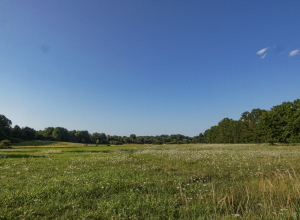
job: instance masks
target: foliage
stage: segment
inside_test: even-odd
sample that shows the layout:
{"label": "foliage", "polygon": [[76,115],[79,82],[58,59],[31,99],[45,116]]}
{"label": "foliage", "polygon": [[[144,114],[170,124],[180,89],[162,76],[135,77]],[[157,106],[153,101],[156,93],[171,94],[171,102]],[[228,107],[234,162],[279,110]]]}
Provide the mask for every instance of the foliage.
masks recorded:
{"label": "foliage", "polygon": [[11,148],[11,141],[9,140],[2,140],[0,143],[0,149]]}
{"label": "foliage", "polygon": [[11,124],[12,124],[11,120],[10,120],[3,115],[0,114],[0,142],[1,140],[10,139],[11,135]]}
{"label": "foliage", "polygon": [[112,140],[114,141],[110,141],[110,145],[122,145],[122,142],[116,141]]}
{"label": "foliage", "polygon": [[23,140],[34,140],[36,133],[36,131],[32,128],[26,126],[25,128],[22,128],[21,132],[21,136]]}
{"label": "foliage", "polygon": [[16,124],[12,130],[11,131],[13,139],[14,138],[22,138],[22,132],[21,128],[17,125]]}
{"label": "foliage", "polygon": [[213,126],[198,137],[198,143],[249,143],[253,142],[260,143],[268,143],[273,144],[277,142],[280,143],[300,143],[300,100],[298,99],[293,102],[284,102],[280,105],[272,107],[269,111],[258,109],[254,109],[250,112],[246,112],[242,113],[240,120],[236,121],[231,119],[225,118],[219,122],[218,126]]}

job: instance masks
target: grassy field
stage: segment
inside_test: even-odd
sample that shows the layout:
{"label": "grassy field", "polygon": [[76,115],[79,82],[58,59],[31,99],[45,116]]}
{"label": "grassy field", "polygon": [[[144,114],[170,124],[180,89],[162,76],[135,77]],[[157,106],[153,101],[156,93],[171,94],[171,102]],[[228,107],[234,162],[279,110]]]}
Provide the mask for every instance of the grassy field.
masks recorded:
{"label": "grassy field", "polygon": [[[19,144],[12,149],[0,150],[0,219],[179,219],[300,219],[300,213],[300,146],[277,145],[273,146],[263,145],[214,145],[200,144],[155,146],[151,145],[99,146],[90,145],[85,147],[74,144],[53,142],[49,143],[31,143]],[[66,146],[61,148],[57,146]]]}

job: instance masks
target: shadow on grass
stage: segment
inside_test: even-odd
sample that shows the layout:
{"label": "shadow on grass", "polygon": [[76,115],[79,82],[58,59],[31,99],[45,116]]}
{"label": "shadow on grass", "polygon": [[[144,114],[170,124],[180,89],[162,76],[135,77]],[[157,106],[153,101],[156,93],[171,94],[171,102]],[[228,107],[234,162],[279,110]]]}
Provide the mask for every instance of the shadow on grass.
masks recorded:
{"label": "shadow on grass", "polygon": [[43,141],[35,140],[33,141],[23,141],[18,143],[14,143],[13,142],[12,147],[17,147],[21,146],[19,147],[26,146],[39,146],[52,145],[58,143],[54,141]]}
{"label": "shadow on grass", "polygon": [[105,153],[116,152],[120,151],[125,152],[133,152],[136,150],[134,149],[118,149],[116,150],[107,150],[91,151],[78,150],[70,151],[62,151],[62,152],[77,153]]}
{"label": "shadow on grass", "polygon": [[33,158],[44,157],[42,156],[29,155],[25,154],[4,154],[6,155],[0,154],[0,159],[7,158]]}

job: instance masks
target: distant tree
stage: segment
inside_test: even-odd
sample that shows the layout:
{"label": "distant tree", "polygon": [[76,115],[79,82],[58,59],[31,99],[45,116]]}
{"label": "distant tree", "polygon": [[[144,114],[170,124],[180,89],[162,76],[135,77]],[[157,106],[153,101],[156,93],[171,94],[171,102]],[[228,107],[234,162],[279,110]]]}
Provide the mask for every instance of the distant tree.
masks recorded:
{"label": "distant tree", "polygon": [[278,114],[274,111],[265,111],[261,117],[260,122],[257,126],[254,134],[256,142],[267,142],[273,145],[273,144],[277,142],[281,142],[281,135],[283,131],[283,129],[281,125],[282,123],[282,119],[279,114]]}
{"label": "distant tree", "polygon": [[140,136],[136,138],[136,143],[139,144],[144,144],[144,137]]}
{"label": "distant tree", "polygon": [[91,135],[91,141],[92,143],[96,143],[98,141],[98,145],[100,141],[99,140],[101,140],[101,136],[100,133],[96,133],[98,132],[94,133]]}
{"label": "distant tree", "polygon": [[12,124],[11,120],[10,120],[3,115],[0,115],[0,141],[6,139],[10,139],[11,137],[11,124]]}
{"label": "distant tree", "polygon": [[286,125],[285,125],[283,133],[283,138],[288,142],[296,143],[300,143],[300,99],[298,99],[293,102],[288,109],[287,107],[283,116],[283,120],[284,120]]}
{"label": "distant tree", "polygon": [[152,143],[152,144],[157,145],[162,145],[163,144],[162,141],[155,139],[154,139]]}
{"label": "distant tree", "polygon": [[40,130],[38,131],[36,131],[35,138],[33,139],[38,140],[45,140],[44,132]]}
{"label": "distant tree", "polygon": [[76,140],[77,142],[82,143],[91,143],[91,141],[90,136],[91,136],[88,131],[77,131],[75,134]]}
{"label": "distant tree", "polygon": [[183,144],[189,144],[190,143],[188,139],[183,139]]}
{"label": "distant tree", "polygon": [[12,130],[12,137],[15,138],[21,138],[22,136],[22,132],[21,128],[17,125],[16,124]]}
{"label": "distant tree", "polygon": [[258,124],[262,115],[266,110],[262,110],[258,108],[259,109],[253,109],[250,114],[248,111],[247,111],[241,114],[240,120],[242,123],[240,130],[241,129],[243,136],[243,142],[249,143],[254,141],[254,135],[256,127]]}
{"label": "distant tree", "polygon": [[135,134],[131,134],[129,138],[129,139],[131,143],[135,143],[136,141],[135,142],[136,138],[136,135]]}
{"label": "distant tree", "polygon": [[128,142],[129,144],[129,140],[128,137],[124,136],[123,137],[123,143],[127,144]]}
{"label": "distant tree", "polygon": [[57,127],[53,130],[52,135],[53,139],[57,141],[69,141],[69,134],[68,130],[62,127]]}
{"label": "distant tree", "polygon": [[22,128],[22,139],[25,140],[34,140],[36,132],[34,129],[26,126],[25,128]]}
{"label": "distant tree", "polygon": [[44,137],[48,140],[52,140],[53,138],[52,134],[54,130],[54,127],[48,127],[44,129]]}

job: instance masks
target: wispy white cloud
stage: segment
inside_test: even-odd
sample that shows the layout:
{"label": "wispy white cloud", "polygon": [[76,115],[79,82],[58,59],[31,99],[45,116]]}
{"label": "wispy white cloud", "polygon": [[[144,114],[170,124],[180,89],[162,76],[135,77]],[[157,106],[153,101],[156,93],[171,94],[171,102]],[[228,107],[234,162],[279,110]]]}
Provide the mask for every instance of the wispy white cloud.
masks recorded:
{"label": "wispy white cloud", "polygon": [[264,54],[261,58],[262,59],[264,59],[267,54],[268,53]]}
{"label": "wispy white cloud", "polygon": [[289,56],[294,56],[298,54],[299,54],[299,49],[295,50],[294,50],[289,53]]}
{"label": "wispy white cloud", "polygon": [[268,47],[263,49],[262,49],[257,52],[256,54],[261,55],[268,49],[270,48]]}

